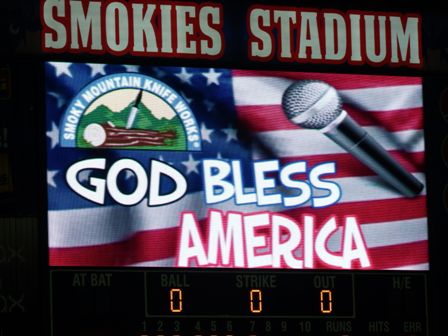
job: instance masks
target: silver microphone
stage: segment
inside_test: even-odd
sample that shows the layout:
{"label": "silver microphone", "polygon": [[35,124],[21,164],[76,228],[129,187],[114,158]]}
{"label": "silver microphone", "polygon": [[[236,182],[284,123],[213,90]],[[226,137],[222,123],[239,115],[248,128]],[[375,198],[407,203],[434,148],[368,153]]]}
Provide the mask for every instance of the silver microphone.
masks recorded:
{"label": "silver microphone", "polygon": [[283,95],[282,106],[285,114],[291,122],[304,128],[319,130],[336,143],[354,156],[379,175],[388,183],[408,198],[416,196],[423,190],[423,184],[407,171],[380,145],[358,124],[342,108],[342,101],[336,89],[325,82],[314,80],[306,80],[296,82],[289,86]]}

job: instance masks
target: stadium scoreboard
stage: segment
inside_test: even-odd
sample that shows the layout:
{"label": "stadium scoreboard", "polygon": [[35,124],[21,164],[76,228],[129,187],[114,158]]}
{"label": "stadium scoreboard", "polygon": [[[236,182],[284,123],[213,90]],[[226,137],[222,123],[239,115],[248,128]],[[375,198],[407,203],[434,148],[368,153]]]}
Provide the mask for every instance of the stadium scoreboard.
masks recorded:
{"label": "stadium scoreboard", "polygon": [[448,218],[448,110],[447,17],[436,5],[407,2],[314,2],[243,0],[237,4],[230,1],[40,0],[29,6],[21,3],[4,5],[6,27],[0,52],[0,254],[0,336],[43,334],[54,336],[114,335],[139,336],[287,336],[442,336],[446,307],[445,224]]}

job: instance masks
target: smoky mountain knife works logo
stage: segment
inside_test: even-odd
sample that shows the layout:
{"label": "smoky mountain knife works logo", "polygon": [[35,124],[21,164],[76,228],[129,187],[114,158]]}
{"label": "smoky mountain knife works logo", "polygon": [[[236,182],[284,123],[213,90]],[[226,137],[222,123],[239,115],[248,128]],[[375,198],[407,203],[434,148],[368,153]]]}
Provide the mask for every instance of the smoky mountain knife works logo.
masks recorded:
{"label": "smoky mountain knife works logo", "polygon": [[62,147],[134,149],[196,151],[201,150],[201,144],[198,125],[194,115],[186,101],[174,90],[163,82],[148,76],[139,74],[120,73],[102,77],[90,83],[81,90],[70,103],[61,121],[60,143]]}

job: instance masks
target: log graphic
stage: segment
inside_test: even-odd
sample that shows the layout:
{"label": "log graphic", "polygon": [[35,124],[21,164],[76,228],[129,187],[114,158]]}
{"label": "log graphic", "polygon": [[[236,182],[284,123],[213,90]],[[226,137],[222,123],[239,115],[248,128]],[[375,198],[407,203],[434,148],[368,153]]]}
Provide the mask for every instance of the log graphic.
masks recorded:
{"label": "log graphic", "polygon": [[88,143],[95,147],[118,147],[141,146],[160,146],[167,145],[165,141],[168,139],[172,139],[176,138],[175,132],[171,130],[167,131],[148,130],[130,129],[114,127],[107,124],[102,124],[92,123],[85,128],[83,136]]}

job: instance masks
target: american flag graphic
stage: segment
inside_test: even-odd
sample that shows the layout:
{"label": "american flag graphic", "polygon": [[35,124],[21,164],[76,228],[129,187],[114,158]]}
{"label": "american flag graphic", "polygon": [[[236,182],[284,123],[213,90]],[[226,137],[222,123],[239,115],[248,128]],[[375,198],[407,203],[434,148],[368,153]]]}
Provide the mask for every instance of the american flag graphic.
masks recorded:
{"label": "american flag graphic", "polygon": [[[336,88],[342,97],[344,109],[395,158],[410,172],[424,183],[424,156],[422,82],[420,78],[410,77],[232,70],[224,69],[64,63],[48,62],[46,66],[47,137],[48,163],[47,168],[48,202],[49,259],[50,266],[118,266],[175,267],[181,212],[194,210],[199,221],[205,225],[208,208],[246,213],[261,211],[257,204],[237,205],[233,199],[222,203],[207,205],[204,199],[201,163],[203,159],[233,159],[242,162],[245,187],[253,190],[251,163],[255,160],[278,159],[284,164],[305,159],[310,167],[323,162],[336,162],[336,174],[326,178],[336,182],[342,190],[342,197],[336,204],[323,208],[313,208],[308,204],[290,208],[279,205],[263,207],[262,211],[271,211],[299,219],[303,213],[315,215],[317,225],[333,215],[342,220],[346,215],[355,215],[361,227],[373,269],[425,270],[429,268],[426,205],[425,191],[415,198],[406,198],[383,182],[378,176],[318,131],[303,129],[287,120],[281,108],[281,99],[286,88],[296,80],[309,79],[323,80]],[[194,113],[199,126],[202,140],[202,150],[198,152],[64,148],[59,146],[60,120],[73,97],[90,82],[103,76],[122,72],[136,72],[156,78],[168,85],[184,97]],[[122,157],[133,158],[146,167],[151,158],[169,163],[187,177],[188,191],[184,197],[173,203],[157,207],[148,207],[146,199],[134,206],[122,206],[107,197],[105,205],[99,205],[84,199],[70,189],[65,179],[65,173],[69,166],[80,160],[95,157],[107,158],[111,162]],[[91,177],[105,178],[105,171],[84,170],[78,175],[79,180],[87,185]],[[121,174],[118,182],[123,191],[135,188],[135,175]],[[329,250],[337,251],[340,246],[341,234],[335,234],[327,243]],[[321,264],[317,263],[315,267],[326,268]]]}

